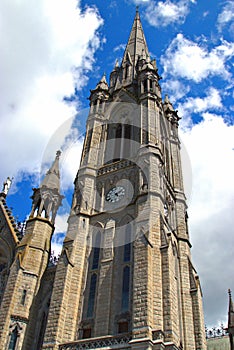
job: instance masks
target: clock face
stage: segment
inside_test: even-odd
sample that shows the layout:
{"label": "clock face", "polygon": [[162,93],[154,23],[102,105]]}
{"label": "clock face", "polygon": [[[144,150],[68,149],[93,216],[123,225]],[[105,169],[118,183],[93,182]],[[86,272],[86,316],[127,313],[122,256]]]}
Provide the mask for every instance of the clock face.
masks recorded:
{"label": "clock face", "polygon": [[125,195],[125,188],[122,186],[117,186],[115,187],[114,187],[108,192],[106,196],[106,200],[109,202],[113,202],[111,203],[117,202],[122,199]]}

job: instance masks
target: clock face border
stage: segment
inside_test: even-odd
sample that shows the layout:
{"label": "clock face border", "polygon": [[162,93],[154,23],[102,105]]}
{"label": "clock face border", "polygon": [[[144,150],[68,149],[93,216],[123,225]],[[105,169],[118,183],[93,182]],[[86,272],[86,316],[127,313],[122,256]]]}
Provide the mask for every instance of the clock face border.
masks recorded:
{"label": "clock face border", "polygon": [[117,186],[112,187],[107,193],[105,197],[106,201],[110,203],[116,203],[123,199],[124,198],[126,194],[126,190],[124,186],[120,185],[115,185]]}

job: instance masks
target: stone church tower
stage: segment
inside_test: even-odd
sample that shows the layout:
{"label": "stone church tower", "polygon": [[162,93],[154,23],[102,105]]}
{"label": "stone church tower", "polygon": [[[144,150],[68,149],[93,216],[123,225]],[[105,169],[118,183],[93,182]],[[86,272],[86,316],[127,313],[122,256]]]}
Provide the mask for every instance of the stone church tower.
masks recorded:
{"label": "stone church tower", "polygon": [[[104,75],[90,95],[90,108],[80,167],[74,183],[75,187],[67,231],[60,258],[51,278],[53,286],[49,295],[48,307],[38,331],[35,331],[37,303],[33,306],[33,299],[41,283],[42,296],[48,285],[47,269],[50,237],[52,233],[54,216],[61,201],[59,189],[56,193],[57,205],[54,210],[38,190],[34,190],[32,215],[27,224],[26,232],[17,249],[16,257],[11,268],[2,304],[3,313],[0,317],[0,330],[3,340],[10,333],[9,327],[21,327],[24,334],[17,346],[5,349],[45,349],[50,350],[101,349],[206,350],[201,291],[199,279],[191,260],[191,247],[187,224],[187,208],[183,185],[178,127],[179,118],[167,96],[162,100],[159,76],[155,60],[151,60],[139,16],[137,11],[121,65],[117,61],[108,84]],[[50,191],[50,182],[47,178],[44,184],[45,192]],[[46,213],[44,219],[39,215],[44,208]],[[28,307],[23,307],[27,299]],[[14,320],[12,315],[19,315]],[[33,216],[37,207],[37,215]],[[28,294],[28,284],[31,288]]]}
{"label": "stone church tower", "polygon": [[121,65],[117,63],[110,76],[109,86],[104,75],[90,95],[90,109],[80,168],[75,181],[75,188],[70,216],[68,222],[68,230],[56,272],[43,349],[99,349],[103,348],[142,349],[206,349],[200,285],[198,276],[191,261],[190,244],[187,224],[186,201],[183,185],[180,154],[180,143],[178,137],[178,116],[167,96],[163,103],[159,83],[160,79],[155,61],[150,58],[139,15],[137,11]]}

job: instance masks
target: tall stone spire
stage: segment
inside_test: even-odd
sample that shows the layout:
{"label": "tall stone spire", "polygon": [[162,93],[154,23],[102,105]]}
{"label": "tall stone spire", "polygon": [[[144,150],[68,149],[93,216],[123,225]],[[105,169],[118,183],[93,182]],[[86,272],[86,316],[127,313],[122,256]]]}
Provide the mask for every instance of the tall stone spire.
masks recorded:
{"label": "tall stone spire", "polygon": [[142,26],[138,9],[137,7],[136,12],[136,13],[131,31],[126,48],[124,54],[122,64],[123,65],[128,62],[132,64],[135,67],[137,63],[139,57],[141,57],[143,53],[146,57],[149,56],[149,53],[147,45]]}
{"label": "tall stone spire", "polygon": [[138,92],[142,90],[139,85],[143,84],[142,80],[148,79],[147,73],[151,72],[155,75],[154,80],[159,80],[159,77],[157,73],[157,69],[155,60],[151,61],[145,37],[140,18],[139,12],[137,8],[131,31],[129,37],[124,53],[122,61],[120,67],[116,65],[110,76],[110,93],[114,92],[121,89],[123,87],[129,91],[132,95],[137,96]]}
{"label": "tall stone spire", "polygon": [[56,214],[59,207],[62,203],[62,199],[65,197],[60,194],[60,180],[59,163],[59,159],[62,151],[57,151],[55,159],[51,167],[48,171],[39,188],[34,188],[33,190],[34,192],[32,198],[33,202],[31,211],[30,218],[37,217],[41,217],[43,212],[46,219],[48,219],[54,224]]}

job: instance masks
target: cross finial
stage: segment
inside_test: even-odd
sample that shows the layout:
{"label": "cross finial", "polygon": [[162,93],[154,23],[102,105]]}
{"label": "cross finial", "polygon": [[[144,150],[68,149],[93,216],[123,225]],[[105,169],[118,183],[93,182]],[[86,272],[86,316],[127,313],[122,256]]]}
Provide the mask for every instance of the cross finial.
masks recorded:
{"label": "cross finial", "polygon": [[136,5],[136,13],[140,12],[139,11],[139,5]]}
{"label": "cross finial", "polygon": [[56,158],[59,159],[62,152],[59,150],[56,152]]}

